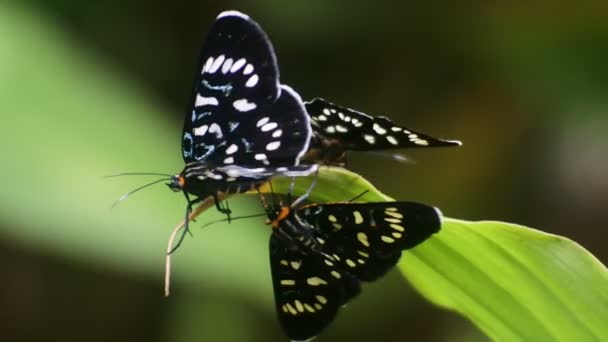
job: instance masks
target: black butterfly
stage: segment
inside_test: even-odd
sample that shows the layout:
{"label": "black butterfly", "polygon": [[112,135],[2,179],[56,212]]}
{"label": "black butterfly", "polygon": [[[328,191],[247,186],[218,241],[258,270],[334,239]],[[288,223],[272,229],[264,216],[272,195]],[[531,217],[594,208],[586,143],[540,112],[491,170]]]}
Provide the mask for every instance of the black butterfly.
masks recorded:
{"label": "black butterfly", "polygon": [[306,109],[312,120],[313,135],[310,147],[305,157],[306,160],[317,161],[333,165],[343,165],[345,161],[345,155],[347,151],[369,151],[399,148],[415,148],[461,146],[461,141],[438,139],[426,134],[394,123],[385,117],[379,116],[375,117],[344,107],[334,104],[319,98],[305,104]]}
{"label": "black butterfly", "polygon": [[[188,112],[185,119],[182,140],[182,154],[186,165],[181,173],[173,177],[169,186],[172,190],[184,193],[188,201],[187,216],[194,204],[210,196],[214,197],[217,210],[229,214],[229,209],[223,207],[218,198],[220,193],[234,193],[248,190],[274,175],[300,176],[309,174],[316,169],[316,165],[299,165],[300,159],[308,148],[311,132],[310,121],[299,95],[289,87],[279,83],[279,73],[273,48],[267,36],[259,25],[244,14],[234,11],[228,11],[220,14],[211,28],[204,46]],[[190,200],[188,194],[195,195],[196,199]]]}
{"label": "black butterfly", "polygon": [[373,281],[381,277],[397,263],[403,251],[421,243],[441,228],[441,213],[435,207],[413,202],[378,202],[374,203],[340,203],[314,204],[295,209],[285,206],[271,206],[266,208],[273,230],[270,240],[270,261],[276,308],[281,326],[289,338],[296,340],[304,340],[315,336],[332,322],[339,308],[359,294],[361,281]]}

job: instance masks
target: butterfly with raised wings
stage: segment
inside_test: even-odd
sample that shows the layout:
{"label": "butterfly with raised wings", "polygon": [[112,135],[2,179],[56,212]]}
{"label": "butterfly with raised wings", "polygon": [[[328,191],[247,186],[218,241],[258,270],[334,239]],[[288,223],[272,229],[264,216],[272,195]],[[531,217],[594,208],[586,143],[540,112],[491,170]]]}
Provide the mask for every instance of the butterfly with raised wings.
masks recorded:
{"label": "butterfly with raised wings", "polygon": [[[200,62],[188,111],[185,118],[182,136],[182,155],[186,165],[183,170],[172,178],[169,187],[176,192],[183,192],[188,202],[187,216],[193,205],[210,196],[214,197],[217,210],[229,214],[229,209],[223,207],[218,197],[222,193],[236,193],[246,191],[275,175],[300,176],[308,175],[316,170],[316,165],[299,165],[300,159],[308,149],[311,133],[310,121],[299,95],[291,88],[279,83],[279,72],[276,58],[271,42],[260,26],[247,15],[234,11],[227,11],[220,14],[212,26],[203,47]],[[190,200],[189,193],[197,198]]]}
{"label": "butterfly with raised wings", "polygon": [[415,247],[440,230],[442,214],[438,209],[421,203],[398,201],[397,202],[345,203],[319,203],[294,208],[282,205],[265,206],[273,230],[270,239],[270,262],[276,309],[281,327],[288,337],[294,340],[305,340],[316,336],[333,321],[339,309],[359,294],[361,281],[372,282],[385,275],[398,261],[403,251]]}

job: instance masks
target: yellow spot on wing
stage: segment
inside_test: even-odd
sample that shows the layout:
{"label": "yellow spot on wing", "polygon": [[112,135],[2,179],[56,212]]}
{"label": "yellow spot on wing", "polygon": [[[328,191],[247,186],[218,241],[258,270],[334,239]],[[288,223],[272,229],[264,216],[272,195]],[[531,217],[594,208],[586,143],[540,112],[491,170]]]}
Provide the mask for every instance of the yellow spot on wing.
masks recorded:
{"label": "yellow spot on wing", "polygon": [[281,259],[280,264],[284,266],[288,266],[288,262],[286,260],[282,260]]}
{"label": "yellow spot on wing", "polygon": [[361,251],[357,251],[358,253],[359,254],[364,257],[368,258],[369,256],[369,254],[365,252]]}
{"label": "yellow spot on wing", "polygon": [[320,304],[316,303],[315,302],[314,306],[317,310],[321,310],[322,308],[322,306]]}
{"label": "yellow spot on wing", "polygon": [[312,286],[326,285],[328,284],[324,279],[317,277],[311,277],[307,279],[307,283]]}
{"label": "yellow spot on wing", "polygon": [[357,259],[357,262],[361,264],[365,264],[365,261],[362,259]]}
{"label": "yellow spot on wing", "polygon": [[337,218],[333,215],[329,215],[328,218],[329,221],[333,222],[337,222]]}
{"label": "yellow spot on wing", "polygon": [[385,222],[386,221],[390,223],[401,223],[401,220],[396,218],[385,218]]}
{"label": "yellow spot on wing", "polygon": [[393,212],[398,211],[398,208],[394,207],[389,207],[384,210],[386,211]]}
{"label": "yellow spot on wing", "polygon": [[396,224],[390,224],[390,227],[396,230],[401,232],[405,231],[404,227],[400,225]]}
{"label": "yellow spot on wing", "polygon": [[280,284],[284,286],[294,286],[296,282],[294,281],[296,280],[289,279],[285,279],[280,281]]}
{"label": "yellow spot on wing", "polygon": [[335,230],[338,230],[342,228],[343,226],[340,224],[336,223],[332,223],[332,227],[333,226]]}
{"label": "yellow spot on wing", "polygon": [[299,300],[295,300],[295,304],[296,308],[299,312],[304,312],[304,308],[302,304]]}
{"label": "yellow spot on wing", "polygon": [[290,313],[293,315],[297,315],[297,312],[295,308],[289,303],[285,304],[285,305]]}
{"label": "yellow spot on wing", "polygon": [[355,224],[359,224],[363,223],[364,220],[362,214],[358,211],[354,211],[353,214],[355,222]]}
{"label": "yellow spot on wing", "polygon": [[356,267],[356,263],[352,260],[351,259],[347,259],[346,262],[348,266],[352,267]]}
{"label": "yellow spot on wing", "polygon": [[287,313],[289,311],[286,305],[284,304],[282,307],[283,312]]}
{"label": "yellow spot on wing", "polygon": [[382,235],[381,238],[381,240],[387,243],[393,243],[395,240],[392,238],[388,236]]}
{"label": "yellow spot on wing", "polygon": [[391,216],[395,218],[402,219],[403,217],[403,215],[401,213],[397,212],[392,212],[387,210],[386,212],[385,210],[385,214],[389,216]]}
{"label": "yellow spot on wing", "polygon": [[327,301],[326,297],[320,295],[316,295],[318,296],[315,296],[318,301],[322,304],[326,304],[327,302]]}
{"label": "yellow spot on wing", "polygon": [[338,279],[342,278],[341,277],[340,273],[334,270],[332,270],[331,273],[331,275]]}
{"label": "yellow spot on wing", "polygon": [[402,236],[402,234],[397,232],[393,232],[392,235],[393,237],[397,238],[401,238]]}
{"label": "yellow spot on wing", "polygon": [[358,234],[357,232],[357,237],[360,243],[364,245],[365,247],[369,247],[370,246],[367,235],[365,233],[361,232],[359,232]]}
{"label": "yellow spot on wing", "polygon": [[290,263],[292,268],[295,270],[298,270],[300,267],[302,262],[300,261],[291,261]]}
{"label": "yellow spot on wing", "polygon": [[312,313],[316,312],[315,311],[315,309],[310,305],[305,303],[304,306],[306,310]]}

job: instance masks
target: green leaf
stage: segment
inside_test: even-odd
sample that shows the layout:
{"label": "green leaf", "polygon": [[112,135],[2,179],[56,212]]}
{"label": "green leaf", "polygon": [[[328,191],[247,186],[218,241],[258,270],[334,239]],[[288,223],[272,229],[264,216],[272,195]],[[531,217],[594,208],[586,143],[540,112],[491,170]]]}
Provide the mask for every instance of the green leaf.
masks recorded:
{"label": "green leaf", "polygon": [[[445,308],[459,312],[469,319],[494,340],[509,341],[546,341],[550,340],[573,341],[585,341],[602,340],[608,338],[608,326],[605,321],[608,316],[608,273],[604,265],[582,247],[569,239],[517,225],[500,222],[471,222],[445,218],[440,232],[419,246],[405,253],[399,264],[400,270],[416,289],[431,301]],[[342,169],[330,168],[321,170],[317,184],[311,195],[313,201],[347,200],[369,190],[360,200],[367,201],[384,201],[392,199],[381,193],[362,177]],[[289,180],[279,180],[274,183],[275,189],[286,189]],[[296,190],[303,193],[308,186],[309,182],[297,181]]]}

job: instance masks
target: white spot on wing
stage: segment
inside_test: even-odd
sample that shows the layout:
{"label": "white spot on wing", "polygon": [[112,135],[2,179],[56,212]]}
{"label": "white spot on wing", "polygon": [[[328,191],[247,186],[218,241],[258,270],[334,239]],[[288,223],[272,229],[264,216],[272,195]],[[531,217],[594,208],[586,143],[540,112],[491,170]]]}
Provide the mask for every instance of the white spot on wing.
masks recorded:
{"label": "white spot on wing", "polygon": [[274,138],[278,138],[281,137],[282,133],[282,130],[280,129],[275,130],[272,134],[273,139]]}
{"label": "white spot on wing", "polygon": [[222,131],[220,127],[217,123],[212,123],[209,127],[209,131],[207,131],[211,134],[215,134],[217,139],[219,139],[223,137]]}
{"label": "white spot on wing", "polygon": [[250,111],[256,108],[257,108],[256,104],[248,101],[247,99],[240,99],[233,102],[233,107],[239,111],[241,112],[245,112]]}
{"label": "white spot on wing", "polygon": [[245,86],[250,88],[256,86],[259,80],[259,76],[256,74],[255,74],[251,76],[245,84]]}
{"label": "white spot on wing", "polygon": [[219,103],[216,97],[204,97],[197,94],[195,102],[195,107],[205,106],[206,105],[210,105],[217,106]]}
{"label": "white spot on wing", "polygon": [[206,133],[208,129],[208,125],[203,125],[194,129],[194,135],[197,136],[204,136]]}
{"label": "white spot on wing", "polygon": [[324,115],[320,115],[315,118],[319,121],[327,121],[327,117]]}
{"label": "white spot on wing", "polygon": [[204,66],[202,71],[203,73],[208,72],[210,68],[213,63],[213,57],[209,57],[206,62]]}
{"label": "white spot on wing", "polygon": [[281,143],[280,141],[273,141],[275,142],[268,143],[266,146],[266,150],[271,151],[278,149],[280,147]]}
{"label": "white spot on wing", "polygon": [[241,69],[245,64],[246,63],[246,59],[242,58],[238,60],[232,65],[232,66],[230,70],[231,73],[234,73]]}
{"label": "white spot on wing", "polygon": [[385,129],[376,123],[374,123],[373,126],[373,130],[380,135],[384,135],[386,133],[386,129]]}
{"label": "white spot on wing", "polygon": [[232,65],[233,61],[233,59],[231,58],[227,58],[222,67],[221,72],[224,74],[228,73]]}
{"label": "white spot on wing", "polygon": [[324,108],[323,111],[323,113],[327,115],[331,115],[330,110],[328,108]]}
{"label": "white spot on wing", "polygon": [[340,125],[336,125],[335,127],[337,131],[341,133],[345,133],[349,131],[348,130],[346,127]]}
{"label": "white spot on wing", "polygon": [[394,145],[398,145],[398,142],[396,138],[392,136],[388,136],[385,138],[389,141],[388,142]]}
{"label": "white spot on wing", "polygon": [[366,134],[365,133],[364,138],[368,143],[373,145],[374,143],[375,145],[375,137],[371,135]]}
{"label": "white spot on wing", "polygon": [[238,152],[238,146],[235,144],[231,144],[226,150],[226,154],[232,154],[236,152],[237,150]]}
{"label": "white spot on wing", "polygon": [[263,132],[267,132],[276,128],[279,125],[275,122],[269,122],[261,127],[261,131]]}
{"label": "white spot on wing", "polygon": [[219,55],[214,61],[209,70],[209,73],[215,73],[223,63],[225,59],[225,56],[223,55]]}
{"label": "white spot on wing", "polygon": [[224,164],[230,164],[234,163],[234,159],[233,157],[229,157],[224,160]]}
{"label": "white spot on wing", "polygon": [[248,75],[252,73],[254,69],[254,68],[251,64],[247,64],[243,72],[244,75]]}
{"label": "white spot on wing", "polygon": [[256,127],[260,127],[264,125],[269,121],[269,117],[264,117],[260,119],[259,119],[256,125]]}
{"label": "white spot on wing", "polygon": [[266,155],[262,153],[263,154],[256,154],[255,157],[256,160],[264,160],[268,157]]}
{"label": "white spot on wing", "polygon": [[325,130],[326,132],[331,134],[335,133],[335,127],[333,126],[328,126]]}

